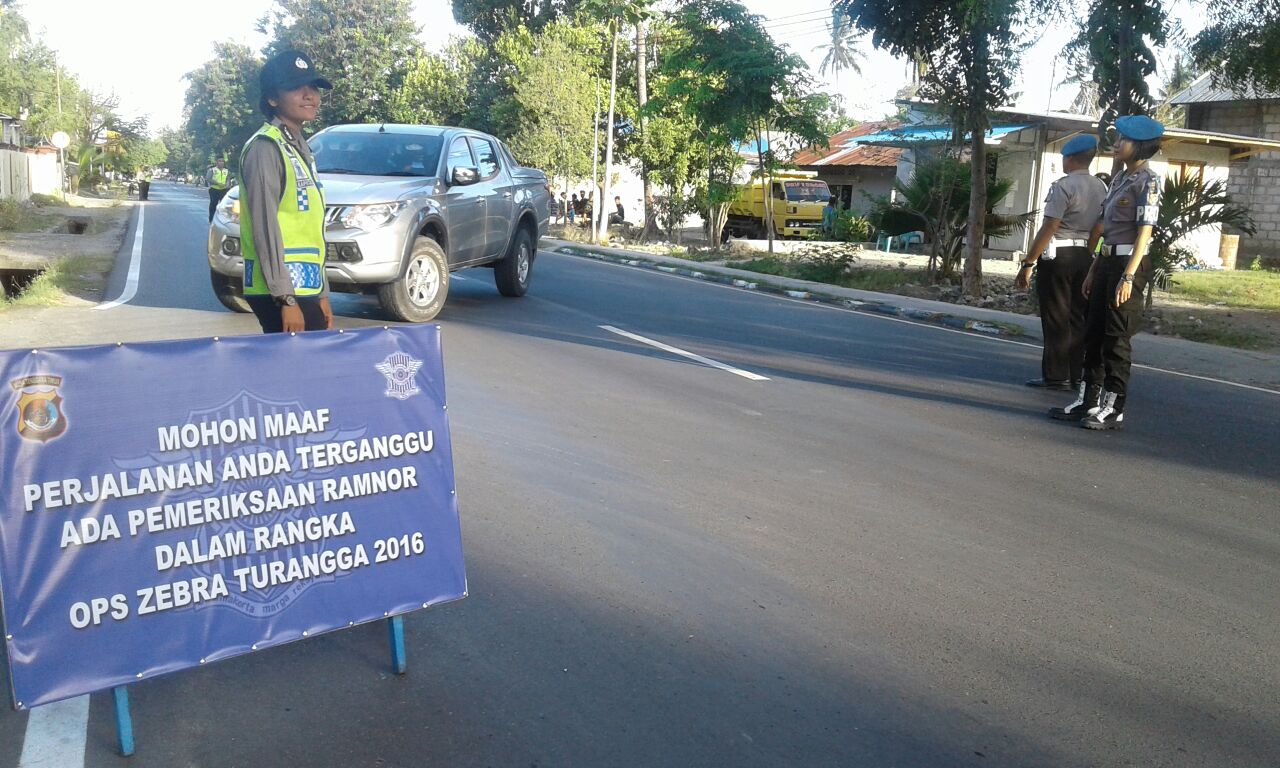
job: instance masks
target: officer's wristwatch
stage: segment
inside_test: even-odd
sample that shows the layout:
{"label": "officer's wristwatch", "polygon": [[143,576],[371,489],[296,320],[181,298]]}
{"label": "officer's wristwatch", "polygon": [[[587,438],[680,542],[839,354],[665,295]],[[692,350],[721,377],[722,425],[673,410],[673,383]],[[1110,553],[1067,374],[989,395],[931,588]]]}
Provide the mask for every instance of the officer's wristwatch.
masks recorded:
{"label": "officer's wristwatch", "polygon": [[297,306],[297,301],[295,296],[291,294],[275,297],[275,300],[278,305],[282,307],[290,306]]}
{"label": "officer's wristwatch", "polygon": [[1134,280],[1134,275],[1130,274],[1122,274],[1121,278],[1120,278],[1122,282],[1132,284]]}
{"label": "officer's wristwatch", "polygon": [[1020,269],[1027,269],[1034,268],[1035,262],[1022,261]]}

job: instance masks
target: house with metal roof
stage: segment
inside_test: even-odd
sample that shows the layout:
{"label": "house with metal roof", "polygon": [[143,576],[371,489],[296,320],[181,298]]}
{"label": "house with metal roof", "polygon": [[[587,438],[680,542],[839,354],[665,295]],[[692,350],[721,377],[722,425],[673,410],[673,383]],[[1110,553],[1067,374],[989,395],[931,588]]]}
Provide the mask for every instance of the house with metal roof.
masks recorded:
{"label": "house with metal roof", "polygon": [[[1265,92],[1254,88],[1236,89],[1214,81],[1211,73],[1206,73],[1195,80],[1183,91],[1173,97],[1170,102],[1185,109],[1187,129],[1253,136],[1280,142],[1280,93]],[[1280,261],[1280,152],[1259,147],[1235,152],[1231,155],[1228,178],[1228,191],[1232,198],[1250,209],[1258,229],[1255,235],[1242,237],[1240,245],[1240,264],[1247,264],[1259,256],[1274,264]]]}
{"label": "house with metal roof", "polygon": [[799,169],[816,173],[818,178],[824,181],[846,209],[864,213],[871,209],[876,198],[890,197],[902,149],[870,145],[852,144],[853,140],[864,136],[882,133],[903,126],[899,121],[875,121],[860,124],[830,137],[827,146],[804,150],[792,158],[791,165]]}
{"label": "house with metal roof", "polygon": [[[986,244],[992,258],[1017,258],[1028,250],[1041,219],[1038,212],[1052,182],[1063,174],[1060,152],[1064,143],[1079,134],[1097,132],[1097,120],[1089,116],[1057,112],[1031,113],[1010,109],[992,111],[991,126],[986,135],[990,177],[1012,180],[1012,190],[995,211],[1006,215],[1037,211],[1035,225],[1004,238],[990,238]],[[1169,127],[1162,150],[1149,163],[1166,178],[1195,173],[1206,179],[1227,179],[1234,158],[1280,151],[1280,138],[1268,139],[1216,131]],[[911,177],[915,164],[935,155],[953,144],[951,127],[939,123],[926,104],[907,102],[909,125],[851,139],[846,146],[864,145],[900,149],[896,175],[905,181]],[[1182,244],[1210,265],[1218,262],[1222,237],[1218,227],[1193,232]],[[1109,157],[1099,156],[1091,171],[1110,174],[1112,162]]]}

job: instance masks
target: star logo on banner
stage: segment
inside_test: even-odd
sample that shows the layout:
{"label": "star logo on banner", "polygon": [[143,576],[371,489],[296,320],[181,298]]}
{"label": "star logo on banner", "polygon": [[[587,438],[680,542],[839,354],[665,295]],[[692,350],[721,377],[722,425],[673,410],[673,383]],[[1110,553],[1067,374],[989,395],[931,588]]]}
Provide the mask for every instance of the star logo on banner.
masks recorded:
{"label": "star logo on banner", "polygon": [[384,394],[388,397],[404,400],[420,392],[414,381],[414,377],[423,364],[404,352],[397,352],[388,356],[383,362],[376,364],[375,368],[387,378],[387,388]]}

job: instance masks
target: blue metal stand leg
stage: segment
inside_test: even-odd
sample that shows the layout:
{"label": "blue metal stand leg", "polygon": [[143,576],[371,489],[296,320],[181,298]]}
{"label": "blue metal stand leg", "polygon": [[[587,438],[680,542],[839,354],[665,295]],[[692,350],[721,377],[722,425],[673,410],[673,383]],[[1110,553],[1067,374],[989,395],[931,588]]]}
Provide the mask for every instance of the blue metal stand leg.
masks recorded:
{"label": "blue metal stand leg", "polygon": [[134,752],[134,739],[127,687],[120,686],[112,689],[114,703],[116,723],[120,754],[126,757],[131,756]]}
{"label": "blue metal stand leg", "polygon": [[393,668],[396,674],[405,674],[407,667],[407,663],[405,649],[403,617],[396,616],[389,619],[388,624]]}

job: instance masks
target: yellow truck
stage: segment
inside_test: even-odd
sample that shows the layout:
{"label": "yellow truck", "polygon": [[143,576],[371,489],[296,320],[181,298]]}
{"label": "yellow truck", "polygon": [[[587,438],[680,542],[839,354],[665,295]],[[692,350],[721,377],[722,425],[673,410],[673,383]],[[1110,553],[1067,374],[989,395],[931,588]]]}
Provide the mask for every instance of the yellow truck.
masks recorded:
{"label": "yellow truck", "polygon": [[[775,234],[779,237],[804,238],[821,227],[824,208],[832,195],[825,181],[818,180],[813,172],[787,171],[773,174],[771,180]],[[725,231],[734,237],[759,239],[767,237],[763,179],[757,178],[739,188],[737,197],[730,205]]]}

